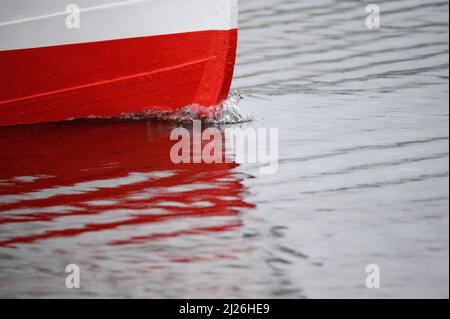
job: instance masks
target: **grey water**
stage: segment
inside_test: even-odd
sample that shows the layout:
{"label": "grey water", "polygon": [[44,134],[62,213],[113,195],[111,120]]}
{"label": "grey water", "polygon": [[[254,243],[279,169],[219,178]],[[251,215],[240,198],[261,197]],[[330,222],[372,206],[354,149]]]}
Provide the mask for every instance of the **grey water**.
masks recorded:
{"label": "grey water", "polygon": [[[201,165],[186,172],[160,160],[158,151],[149,159],[142,145],[163,151],[170,124],[160,123],[73,124],[62,129],[55,126],[27,128],[19,137],[16,129],[0,130],[0,140],[14,136],[17,143],[39,135],[49,142],[30,151],[20,149],[21,159],[0,155],[9,170],[16,171],[15,180],[8,179],[6,168],[0,170],[0,195],[5,206],[0,206],[0,297],[75,298],[393,298],[449,298],[449,2],[436,0],[378,1],[382,21],[379,30],[366,27],[366,8],[372,1],[346,1],[242,0],[240,4],[240,27],[238,57],[232,88],[245,96],[239,103],[240,112],[251,115],[254,121],[237,125],[243,128],[279,128],[279,164],[277,174],[261,175],[258,164],[227,165],[212,169]],[[67,264],[79,264],[81,273],[81,289],[65,288]],[[79,145],[70,134],[79,135],[80,129],[100,133],[99,144]],[[370,289],[366,287],[367,265],[378,264],[380,271],[380,289]],[[77,157],[75,151],[94,154],[90,159]],[[54,158],[47,157],[38,151],[45,147]],[[66,148],[57,139],[67,135]],[[58,146],[58,152],[45,146],[52,143]],[[17,193],[11,192],[11,185],[16,185]],[[127,151],[121,154],[120,142]],[[112,134],[117,140],[107,141]]]}

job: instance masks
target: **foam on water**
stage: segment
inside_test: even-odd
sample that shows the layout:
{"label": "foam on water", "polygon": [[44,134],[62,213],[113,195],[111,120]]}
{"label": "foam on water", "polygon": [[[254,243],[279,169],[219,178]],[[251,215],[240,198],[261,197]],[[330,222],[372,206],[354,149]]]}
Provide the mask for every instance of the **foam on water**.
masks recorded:
{"label": "foam on water", "polygon": [[239,107],[239,103],[245,96],[244,92],[240,91],[232,91],[227,100],[217,106],[207,107],[196,105],[190,105],[179,109],[175,111],[148,111],[144,113],[123,114],[118,118],[123,119],[141,120],[144,119],[153,119],[161,121],[167,121],[181,123],[190,122],[194,120],[200,120],[204,123],[211,124],[217,124],[222,125],[249,122],[253,120],[253,115],[242,113]]}

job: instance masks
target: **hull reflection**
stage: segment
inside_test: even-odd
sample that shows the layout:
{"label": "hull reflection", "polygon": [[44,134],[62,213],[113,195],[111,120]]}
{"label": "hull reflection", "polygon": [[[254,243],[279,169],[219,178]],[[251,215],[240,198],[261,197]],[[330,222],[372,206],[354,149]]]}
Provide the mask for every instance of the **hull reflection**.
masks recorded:
{"label": "hull reflection", "polygon": [[240,209],[253,207],[243,199],[244,189],[241,176],[232,170],[238,165],[233,163],[174,165],[170,159],[170,150],[175,142],[169,140],[172,124],[151,122],[109,122],[78,121],[69,123],[0,128],[0,247],[17,247],[24,244],[41,243],[50,240],[67,240],[83,242],[82,235],[96,233],[96,244],[107,245],[125,245],[201,233],[224,232],[240,226]]}

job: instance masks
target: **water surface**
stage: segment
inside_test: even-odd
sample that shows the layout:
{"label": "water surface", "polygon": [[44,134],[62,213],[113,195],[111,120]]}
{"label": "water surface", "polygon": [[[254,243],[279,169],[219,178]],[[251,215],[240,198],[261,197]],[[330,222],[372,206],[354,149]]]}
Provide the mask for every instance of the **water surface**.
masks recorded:
{"label": "water surface", "polygon": [[[401,0],[380,2],[382,23],[380,30],[368,30],[365,25],[367,1],[342,1],[240,0],[240,45],[233,88],[247,94],[240,104],[241,112],[253,115],[254,121],[240,126],[259,128],[279,127],[279,169],[276,175],[259,175],[259,166],[242,163],[176,166],[169,159],[171,123],[151,121],[77,122],[0,129],[0,297],[23,297],[264,298],[353,298],[448,297],[449,210],[448,1]],[[65,289],[65,266],[78,263],[82,272],[81,290]],[[366,266],[375,263],[381,267],[381,289],[372,290],[365,288]]]}

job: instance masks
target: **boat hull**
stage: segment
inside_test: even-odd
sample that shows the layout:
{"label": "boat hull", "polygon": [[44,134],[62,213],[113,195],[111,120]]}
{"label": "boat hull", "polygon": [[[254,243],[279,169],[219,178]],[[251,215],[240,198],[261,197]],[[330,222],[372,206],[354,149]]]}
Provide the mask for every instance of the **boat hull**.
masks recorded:
{"label": "boat hull", "polygon": [[[211,6],[201,11],[204,21],[192,21],[199,13],[195,7],[183,5],[185,21],[161,20],[144,24],[140,21],[133,21],[130,12],[136,11],[135,19],[148,19],[140,12],[145,9],[153,15],[168,12],[167,3],[182,4],[176,0],[166,1],[143,0],[126,2],[119,5],[110,3],[85,9],[86,21],[83,20],[83,9],[80,14],[80,28],[72,34],[65,24],[66,15],[54,14],[0,23],[0,37],[2,45],[0,49],[1,86],[0,95],[0,126],[58,121],[90,117],[111,117],[132,113],[143,113],[157,110],[170,111],[193,104],[205,106],[217,105],[227,97],[231,83],[236,55],[237,39],[237,9],[235,0],[196,0],[192,2],[198,6]],[[54,25],[56,21],[60,21],[60,34],[52,29],[53,37],[43,32]],[[27,38],[26,27],[33,28],[32,35],[39,27],[44,35]],[[113,16],[108,25],[103,25],[105,16]],[[13,37],[14,32],[23,37]],[[11,47],[4,47],[8,41]],[[175,14],[175,18],[180,20],[180,16]]]}

